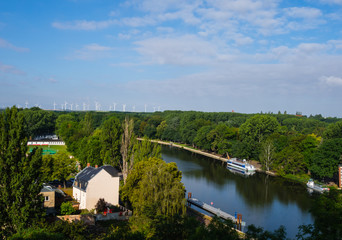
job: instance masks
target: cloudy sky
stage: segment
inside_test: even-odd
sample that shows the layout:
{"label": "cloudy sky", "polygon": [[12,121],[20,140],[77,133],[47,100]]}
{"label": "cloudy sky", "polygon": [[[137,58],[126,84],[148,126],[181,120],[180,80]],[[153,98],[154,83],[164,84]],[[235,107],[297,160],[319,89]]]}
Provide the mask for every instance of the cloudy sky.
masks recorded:
{"label": "cloudy sky", "polygon": [[123,110],[123,103],[126,111],[144,111],[162,110],[234,111],[248,113],[286,111],[291,114],[300,111],[307,115],[342,116],[342,0],[304,0],[298,1],[262,0],[105,0],[13,0],[0,2],[0,107],[17,105],[30,107],[36,105],[49,109],[59,109],[66,104],[67,108],[81,109],[85,106],[95,110],[96,105],[103,110],[113,109],[116,102],[116,110]]}

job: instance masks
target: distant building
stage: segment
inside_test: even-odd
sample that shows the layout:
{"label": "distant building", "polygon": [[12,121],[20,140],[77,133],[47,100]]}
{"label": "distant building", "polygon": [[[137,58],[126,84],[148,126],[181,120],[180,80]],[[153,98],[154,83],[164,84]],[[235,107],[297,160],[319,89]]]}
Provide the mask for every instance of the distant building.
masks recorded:
{"label": "distant building", "polygon": [[44,196],[44,204],[43,204],[47,214],[56,214],[56,208],[59,208],[62,203],[65,199],[66,195],[62,190],[55,187],[51,185],[47,184],[43,184],[43,186],[40,193]]}
{"label": "distant building", "polygon": [[119,181],[120,179],[118,171],[113,167],[109,165],[107,165],[100,167],[92,167],[88,164],[89,165],[76,175],[75,180],[73,186],[73,196],[80,204],[79,209],[86,209],[90,210],[94,209],[96,204],[101,197],[108,203],[114,205],[119,205]]}
{"label": "distant building", "polygon": [[65,142],[60,140],[29,140],[27,143],[27,145],[40,146],[57,145],[65,145]]}

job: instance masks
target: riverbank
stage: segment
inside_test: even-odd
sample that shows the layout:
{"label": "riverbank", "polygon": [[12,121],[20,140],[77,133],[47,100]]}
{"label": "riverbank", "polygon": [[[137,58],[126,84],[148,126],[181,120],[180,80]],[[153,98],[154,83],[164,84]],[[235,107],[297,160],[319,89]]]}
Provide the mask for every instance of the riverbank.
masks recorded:
{"label": "riverbank", "polygon": [[[196,149],[189,147],[184,144],[180,144],[172,142],[168,142],[159,140],[155,140],[149,139],[149,141],[160,144],[170,146],[175,147],[189,151],[208,157],[218,160],[219,160],[225,163],[227,162],[227,158],[222,157],[217,155],[218,154],[205,152],[204,151]],[[256,171],[265,173],[272,176],[276,176],[278,175],[274,172],[270,171],[266,171],[262,170],[261,165],[260,163],[254,160],[252,160],[248,162],[256,168]],[[146,139],[140,138],[136,138],[141,141]]]}

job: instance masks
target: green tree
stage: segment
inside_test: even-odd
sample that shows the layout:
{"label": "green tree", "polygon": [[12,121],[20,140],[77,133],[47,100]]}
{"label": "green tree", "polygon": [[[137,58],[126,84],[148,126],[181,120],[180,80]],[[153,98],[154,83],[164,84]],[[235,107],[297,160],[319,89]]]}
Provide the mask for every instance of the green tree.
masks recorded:
{"label": "green tree", "polygon": [[255,115],[247,120],[244,124],[242,124],[239,130],[239,134],[244,146],[244,147],[240,149],[244,151],[240,153],[245,157],[258,159],[260,152],[260,143],[270,135],[278,130],[280,126],[276,118],[268,115]]}
{"label": "green tree", "polygon": [[0,211],[1,215],[0,220],[0,239],[28,227],[33,225],[42,218],[43,211],[42,206],[43,200],[40,194],[41,186],[42,188],[41,169],[42,162],[41,151],[34,149],[31,153],[27,153],[27,129],[25,128],[24,115],[18,112],[17,108],[13,107],[11,109],[7,108],[0,116],[0,206]]}
{"label": "green tree", "polygon": [[63,202],[61,205],[60,210],[62,215],[70,215],[76,212],[72,205],[72,203],[68,201],[69,202]]}
{"label": "green tree", "polygon": [[165,120],[161,122],[157,127],[156,132],[157,130],[156,135],[156,137],[162,139],[163,139],[162,137],[165,130],[167,126],[167,124]]}
{"label": "green tree", "polygon": [[76,163],[74,159],[75,158],[70,158],[66,153],[62,152],[58,152],[58,153],[54,155],[54,164],[53,177],[58,179],[62,181],[64,184],[64,189],[66,186],[66,180],[69,175],[76,170]]}
{"label": "green tree", "polygon": [[211,144],[209,140],[208,142],[207,136],[209,133],[213,128],[214,127],[210,125],[208,126],[204,126],[200,128],[197,132],[196,136],[194,139],[194,144],[201,149],[206,150],[210,150],[211,148]]}
{"label": "green tree", "polygon": [[139,141],[138,140],[134,146],[134,163],[136,163],[140,161],[146,160],[150,158],[161,158],[161,147],[159,144],[151,142],[149,139],[145,138],[143,140]]}
{"label": "green tree", "polygon": [[261,148],[260,161],[263,166],[266,170],[267,171],[269,171],[272,166],[273,162],[275,159],[275,148],[272,140],[268,138],[267,140],[262,143]]}
{"label": "green tree", "polygon": [[159,215],[171,216],[175,214],[183,214],[185,210],[185,200],[184,196],[185,190],[184,186],[181,182],[181,173],[177,168],[176,163],[165,163],[162,159],[153,158],[148,160],[142,161],[137,163],[129,176],[125,185],[122,189],[122,194],[123,200],[129,200],[133,207],[134,214],[140,216],[145,216],[152,219],[156,216]]}
{"label": "green tree", "polygon": [[123,175],[124,184],[126,184],[126,181],[129,174],[133,168],[134,160],[134,145],[136,141],[136,138],[133,131],[134,129],[134,123],[133,119],[129,120],[128,117],[126,117],[122,126],[123,127],[123,131],[121,143],[121,149],[122,161],[120,161],[120,168]]}
{"label": "green tree", "polygon": [[323,142],[315,152],[313,155],[311,162],[310,169],[315,177],[322,179],[325,177],[329,177],[329,178],[333,177],[334,173],[336,173],[338,165],[342,159],[341,160],[342,152],[342,138],[335,138],[333,139],[328,139],[323,141]]}
{"label": "green tree", "polygon": [[325,139],[340,138],[342,138],[342,121],[338,121],[340,122],[333,123],[328,126],[324,132],[323,135]]}
{"label": "green tree", "polygon": [[327,239],[332,240],[338,240],[342,239],[342,195],[338,190],[332,189],[327,193],[325,193],[319,196],[314,202],[310,210],[315,218],[314,224],[307,225],[303,225],[299,227],[299,231],[297,235],[297,239],[304,240],[323,240]]}
{"label": "green tree", "polygon": [[211,143],[211,150],[219,153],[220,154],[224,154],[230,152],[231,146],[231,142],[230,144],[229,139],[236,137],[237,133],[236,129],[232,128],[230,128],[224,124],[220,123],[212,130],[208,133],[207,138]]}
{"label": "green tree", "polygon": [[54,157],[53,159],[52,155],[44,155],[42,158],[42,164],[41,171],[42,177],[41,175],[41,180],[46,183],[47,182],[51,180],[53,174],[54,164]]}

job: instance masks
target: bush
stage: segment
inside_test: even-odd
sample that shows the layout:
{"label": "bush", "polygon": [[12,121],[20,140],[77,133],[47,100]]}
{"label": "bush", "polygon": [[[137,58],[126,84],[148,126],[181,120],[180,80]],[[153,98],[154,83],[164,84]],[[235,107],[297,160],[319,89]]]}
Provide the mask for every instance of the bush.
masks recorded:
{"label": "bush", "polygon": [[100,198],[97,203],[95,207],[95,208],[97,212],[97,213],[104,212],[104,211],[107,207],[107,204],[103,198]]}
{"label": "bush", "polygon": [[70,215],[76,212],[76,211],[73,207],[71,202],[63,202],[61,205],[61,214],[64,215]]}

